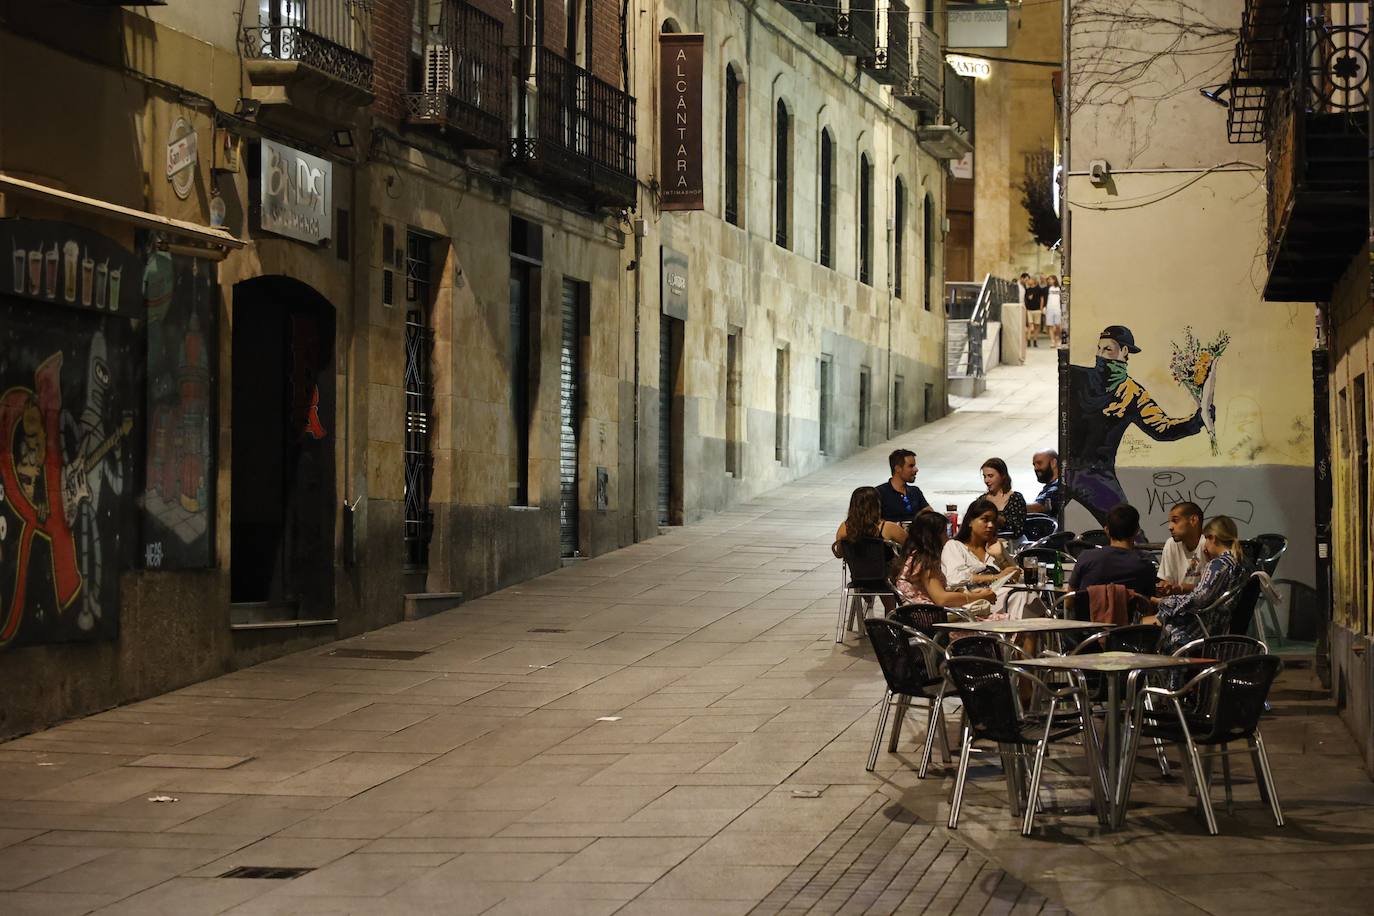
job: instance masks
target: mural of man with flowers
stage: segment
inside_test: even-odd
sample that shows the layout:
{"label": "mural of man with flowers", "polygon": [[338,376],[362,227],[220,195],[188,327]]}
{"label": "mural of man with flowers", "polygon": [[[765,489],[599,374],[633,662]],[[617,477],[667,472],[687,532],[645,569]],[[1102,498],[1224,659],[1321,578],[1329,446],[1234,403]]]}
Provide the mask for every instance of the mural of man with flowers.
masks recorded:
{"label": "mural of man with flowers", "polygon": [[1215,408],[1213,402],[1217,363],[1230,339],[1224,332],[1211,345],[1201,345],[1188,328],[1184,345],[1175,344],[1170,366],[1172,376],[1191,394],[1198,408],[1191,416],[1171,417],[1155,401],[1143,385],[1131,377],[1128,364],[1129,356],[1140,351],[1129,328],[1113,324],[1100,333],[1094,367],[1069,365],[1069,465],[1066,480],[1070,497],[1084,506],[1102,524],[1111,508],[1128,501],[1116,474],[1116,455],[1126,431],[1133,426],[1155,441],[1177,441],[1207,430],[1215,447]]}

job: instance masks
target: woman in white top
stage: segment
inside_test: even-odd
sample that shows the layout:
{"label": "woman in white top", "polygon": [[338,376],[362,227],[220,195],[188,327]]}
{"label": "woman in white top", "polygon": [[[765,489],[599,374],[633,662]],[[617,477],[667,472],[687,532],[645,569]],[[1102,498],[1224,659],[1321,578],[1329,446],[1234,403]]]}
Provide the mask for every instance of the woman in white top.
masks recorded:
{"label": "woman in white top", "polygon": [[993,588],[997,598],[994,603],[998,615],[1016,619],[1049,615],[1043,603],[1024,591],[1012,591],[1007,585],[1020,577],[1020,569],[1014,569],[1009,576],[1004,575],[1006,569],[1013,565],[1004,546],[998,538],[997,507],[987,498],[981,497],[972,503],[966,511],[958,535],[946,543],[941,554],[942,571],[950,586],[986,585],[1001,579]]}
{"label": "woman in white top", "polygon": [[1059,278],[1055,276],[1050,276],[1045,313],[1045,322],[1051,337],[1051,345],[1056,349],[1060,347],[1063,321],[1062,302],[1062,297]]}

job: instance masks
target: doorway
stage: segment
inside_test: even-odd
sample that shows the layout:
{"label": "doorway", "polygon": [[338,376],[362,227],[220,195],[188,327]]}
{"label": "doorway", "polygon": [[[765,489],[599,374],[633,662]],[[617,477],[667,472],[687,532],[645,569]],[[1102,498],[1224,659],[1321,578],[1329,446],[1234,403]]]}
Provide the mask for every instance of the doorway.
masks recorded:
{"label": "doorway", "polygon": [[233,624],[245,625],[291,619],[333,619],[333,595],[335,476],[334,455],[334,311],[328,302],[310,287],[287,277],[265,277],[241,282],[234,287],[231,356],[231,433],[230,598]]}
{"label": "doorway", "polygon": [[682,321],[660,314],[659,355],[658,441],[657,503],[659,523],[663,525],[682,524],[682,504],[680,487],[681,459],[681,410],[675,415],[675,394],[679,386],[679,368],[682,345]]}
{"label": "doorway", "polygon": [[587,284],[566,277],[563,282],[561,309],[562,323],[560,349],[560,426],[559,449],[560,491],[560,556],[566,558],[579,555],[579,468],[581,409],[581,312],[587,296]]}

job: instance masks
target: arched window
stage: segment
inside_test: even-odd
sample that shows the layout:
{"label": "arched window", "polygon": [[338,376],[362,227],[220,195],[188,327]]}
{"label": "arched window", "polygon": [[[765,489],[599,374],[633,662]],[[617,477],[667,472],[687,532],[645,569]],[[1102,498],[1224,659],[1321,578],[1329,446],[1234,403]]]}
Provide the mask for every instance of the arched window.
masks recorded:
{"label": "arched window", "polygon": [[906,208],[906,190],[902,177],[895,179],[893,219],[893,263],[892,267],[893,285],[893,294],[898,298],[902,297],[904,253],[903,249]]}
{"label": "arched window", "polygon": [[741,225],[740,197],[742,154],[740,112],[742,101],[743,86],[738,76],[735,65],[727,65],[725,77],[724,102],[724,137],[723,160],[724,184],[723,203],[724,219],[735,226]]}
{"label": "arched window", "polygon": [[790,114],[784,101],[779,98],[776,109],[775,186],[775,242],[782,247],[789,247],[791,210],[790,206],[791,186],[791,121]]}
{"label": "arched window", "polygon": [[834,215],[834,144],[830,131],[824,128],[821,133],[819,159],[820,157],[819,176],[819,260],[822,266],[833,267]]}
{"label": "arched window", "polygon": [[866,153],[860,156],[858,180],[858,219],[859,223],[858,278],[861,283],[872,285],[872,215],[872,188],[873,168]]}
{"label": "arched window", "polygon": [[935,258],[934,253],[934,212],[935,206],[932,196],[928,193],[923,197],[922,210],[923,250],[923,264],[922,279],[924,286],[924,292],[923,301],[925,310],[930,311],[932,307],[932,278],[935,272],[934,265]]}

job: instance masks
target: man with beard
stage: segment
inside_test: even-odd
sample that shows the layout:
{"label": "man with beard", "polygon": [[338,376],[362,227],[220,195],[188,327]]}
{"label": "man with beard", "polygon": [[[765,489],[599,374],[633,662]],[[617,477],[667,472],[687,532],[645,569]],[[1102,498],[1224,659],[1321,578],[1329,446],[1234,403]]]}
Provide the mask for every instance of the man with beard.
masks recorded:
{"label": "man with beard", "polygon": [[1103,525],[1111,507],[1129,502],[1117,477],[1115,467],[1117,451],[1127,430],[1133,425],[1154,441],[1176,441],[1196,434],[1204,429],[1203,410],[1215,418],[1215,409],[1212,402],[1215,373],[1209,378],[1192,416],[1169,417],[1140,382],[1129,376],[1128,355],[1141,352],[1129,328],[1113,325],[1101,331],[1094,367],[1070,365],[1070,435],[1068,495],[1082,504]]}
{"label": "man with beard", "polygon": [[1027,506],[1027,512],[1057,516],[1062,508],[1061,485],[1058,453],[1051,448],[1037,453],[1033,457],[1033,468],[1036,479],[1042,485],[1042,489],[1034,502]]}

